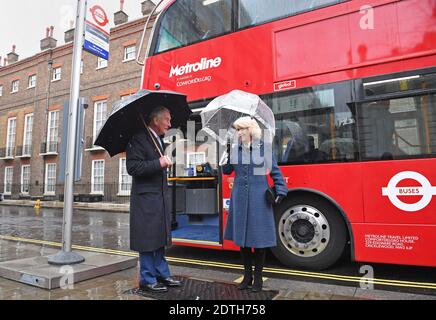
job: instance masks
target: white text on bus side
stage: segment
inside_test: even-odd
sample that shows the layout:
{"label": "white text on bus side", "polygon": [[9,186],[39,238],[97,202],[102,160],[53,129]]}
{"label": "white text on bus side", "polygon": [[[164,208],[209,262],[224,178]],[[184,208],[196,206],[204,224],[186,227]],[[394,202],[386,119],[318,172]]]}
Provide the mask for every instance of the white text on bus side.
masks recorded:
{"label": "white text on bus side", "polygon": [[222,61],[221,57],[217,57],[213,59],[201,58],[200,62],[192,63],[188,63],[184,66],[180,66],[178,65],[174,67],[172,65],[171,70],[169,75],[170,79],[173,75],[179,76],[193,72],[198,72],[198,71],[207,69],[211,68],[215,68],[219,67]]}

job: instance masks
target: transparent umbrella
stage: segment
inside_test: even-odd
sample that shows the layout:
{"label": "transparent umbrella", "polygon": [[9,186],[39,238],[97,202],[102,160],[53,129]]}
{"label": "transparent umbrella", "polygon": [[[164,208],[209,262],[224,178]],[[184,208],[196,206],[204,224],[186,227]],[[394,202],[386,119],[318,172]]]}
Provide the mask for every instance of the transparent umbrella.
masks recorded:
{"label": "transparent umbrella", "polygon": [[275,134],[275,121],[273,111],[257,95],[239,90],[234,90],[226,94],[218,97],[213,100],[202,110],[200,114],[202,122],[202,129],[221,144],[225,145],[229,138],[233,137],[235,130],[232,125],[239,118],[243,116],[250,116],[256,120],[263,132],[263,139],[267,142],[271,142]]}

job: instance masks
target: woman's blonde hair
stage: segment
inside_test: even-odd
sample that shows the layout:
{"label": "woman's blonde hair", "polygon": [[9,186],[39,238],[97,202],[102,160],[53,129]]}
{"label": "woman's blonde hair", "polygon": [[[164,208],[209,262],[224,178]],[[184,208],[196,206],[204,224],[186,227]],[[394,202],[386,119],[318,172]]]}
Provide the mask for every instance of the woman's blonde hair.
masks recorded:
{"label": "woman's blonde hair", "polygon": [[233,123],[233,127],[236,129],[248,129],[249,131],[250,136],[254,139],[260,139],[261,137],[261,130],[256,120],[248,116],[246,116],[238,119]]}

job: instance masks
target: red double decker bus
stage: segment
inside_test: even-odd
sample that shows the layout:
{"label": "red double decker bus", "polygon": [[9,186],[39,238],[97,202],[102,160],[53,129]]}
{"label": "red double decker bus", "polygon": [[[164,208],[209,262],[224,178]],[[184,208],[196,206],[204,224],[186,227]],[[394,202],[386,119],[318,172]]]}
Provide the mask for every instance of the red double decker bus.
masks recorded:
{"label": "red double decker bus", "polygon": [[[257,94],[271,107],[275,115],[277,131],[274,140],[274,152],[289,188],[287,199],[275,211],[278,245],[271,251],[285,265],[316,269],[329,268],[348,249],[354,261],[430,266],[436,265],[436,161],[436,0],[179,0],[170,2],[156,20],[148,46],[143,73],[142,88],[172,90],[185,93],[198,121],[198,113],[215,97],[238,89]],[[188,176],[183,168],[176,168],[172,174],[173,208],[177,226],[173,232],[174,244],[221,249],[238,249],[232,242],[222,240],[233,178],[221,174],[217,166],[205,173],[201,166],[196,177]],[[204,152],[195,148],[188,151],[188,162],[198,164],[204,160]]]}

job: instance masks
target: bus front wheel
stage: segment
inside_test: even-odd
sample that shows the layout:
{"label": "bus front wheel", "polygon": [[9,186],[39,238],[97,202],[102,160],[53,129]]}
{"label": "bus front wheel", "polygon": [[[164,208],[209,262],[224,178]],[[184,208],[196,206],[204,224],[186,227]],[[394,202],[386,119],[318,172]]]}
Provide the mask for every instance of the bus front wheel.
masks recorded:
{"label": "bus front wheel", "polygon": [[342,255],[347,241],[347,233],[345,225],[338,211],[332,204],[327,201],[315,196],[305,195],[293,196],[285,202],[276,210],[275,215],[277,234],[277,246],[272,249],[273,254],[284,264],[291,267],[301,267],[306,269],[319,270],[327,268],[334,264]]}

